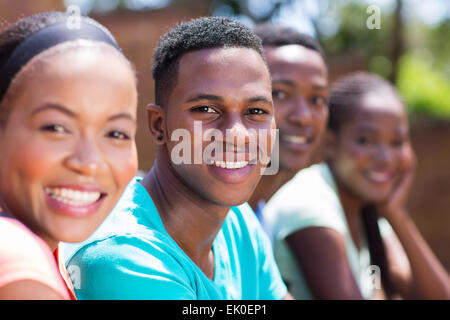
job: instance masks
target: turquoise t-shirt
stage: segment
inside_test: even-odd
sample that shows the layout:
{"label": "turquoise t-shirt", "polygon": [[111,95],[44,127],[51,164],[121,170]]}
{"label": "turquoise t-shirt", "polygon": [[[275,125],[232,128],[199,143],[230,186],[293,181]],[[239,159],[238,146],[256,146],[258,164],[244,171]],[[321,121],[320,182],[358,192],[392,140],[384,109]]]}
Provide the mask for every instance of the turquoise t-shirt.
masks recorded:
{"label": "turquoise t-shirt", "polygon": [[87,240],[79,244],[65,244],[66,262],[68,270],[77,271],[75,292],[78,299],[159,299],[164,300],[193,299],[207,300],[232,299],[281,299],[286,295],[287,291],[274,260],[271,244],[248,204],[232,207],[227,216],[221,229],[213,243],[213,249],[215,266],[214,281],[208,278],[181,249],[166,231],[152,199],[144,187],[135,179],[130,184],[116,207],[95,233]]}
{"label": "turquoise t-shirt", "polygon": [[[287,285],[290,293],[297,299],[314,299],[304,277],[301,267],[286,242],[286,237],[300,230],[310,227],[324,227],[333,229],[342,235],[345,241],[347,256],[356,281],[364,298],[369,299],[373,296],[374,290],[372,268],[370,262],[370,254],[365,243],[359,251],[352,239],[343,209],[341,205],[334,180],[331,172],[325,163],[321,163],[302,170],[276,192],[264,207],[263,216],[274,238],[275,258],[283,278]],[[380,218],[378,222],[382,236],[385,237],[393,231],[387,220]],[[334,266],[329,266],[331,273]]]}

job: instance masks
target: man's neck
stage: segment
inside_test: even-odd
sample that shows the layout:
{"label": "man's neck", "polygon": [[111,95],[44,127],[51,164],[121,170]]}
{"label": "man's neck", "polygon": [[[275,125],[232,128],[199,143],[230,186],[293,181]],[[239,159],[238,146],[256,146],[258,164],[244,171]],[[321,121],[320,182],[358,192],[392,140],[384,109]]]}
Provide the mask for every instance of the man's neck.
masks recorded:
{"label": "man's neck", "polygon": [[249,202],[250,206],[255,210],[257,206],[259,201],[263,200],[264,202],[268,202],[273,195],[287,182],[293,178],[297,172],[285,169],[280,168],[279,172],[275,175],[264,175],[261,179],[256,188]]}
{"label": "man's neck", "polygon": [[168,233],[180,247],[191,259],[208,277],[213,278],[214,262],[212,251],[212,245],[225,220],[227,214],[230,208],[215,204],[202,198],[180,180],[169,165],[161,165],[161,163],[169,163],[156,160],[154,167],[141,182],[151,196],[160,215],[165,228]]}

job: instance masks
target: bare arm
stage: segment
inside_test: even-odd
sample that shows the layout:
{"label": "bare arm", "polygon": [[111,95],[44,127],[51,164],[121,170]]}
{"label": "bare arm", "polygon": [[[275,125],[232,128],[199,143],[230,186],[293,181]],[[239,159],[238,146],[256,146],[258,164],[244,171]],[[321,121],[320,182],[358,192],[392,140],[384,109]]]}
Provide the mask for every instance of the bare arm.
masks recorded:
{"label": "bare arm", "polygon": [[[391,238],[389,243],[387,243],[387,248],[389,261],[392,266],[390,271],[393,283],[396,288],[404,298],[411,299],[450,299],[450,280],[448,274],[431,250],[410,217],[405,208],[406,199],[413,179],[416,163],[416,159],[414,153],[411,148],[406,148],[403,160],[403,172],[395,189],[389,198],[385,203],[379,205],[379,211],[389,222],[396,233],[396,237]],[[400,259],[404,258],[406,254],[409,264],[409,269]]]}
{"label": "bare arm", "polygon": [[[403,298],[408,299],[450,299],[450,280],[447,272],[433,253],[423,238],[412,220],[406,212],[397,214],[389,220],[396,234],[397,235],[385,240],[389,259],[391,277],[395,287]],[[404,262],[406,256],[409,263]]]}
{"label": "bare arm", "polygon": [[363,298],[350,267],[348,260],[344,237],[336,231],[330,228],[320,227],[312,227],[300,230],[287,237],[286,240],[303,272],[305,278],[314,297],[318,299],[341,300],[345,299],[358,300]]}

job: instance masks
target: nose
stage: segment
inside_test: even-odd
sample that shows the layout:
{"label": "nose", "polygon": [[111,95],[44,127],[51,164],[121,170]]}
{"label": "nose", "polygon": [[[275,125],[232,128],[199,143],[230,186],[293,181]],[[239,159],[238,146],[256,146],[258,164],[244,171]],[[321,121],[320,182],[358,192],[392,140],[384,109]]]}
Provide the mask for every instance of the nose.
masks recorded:
{"label": "nose", "polygon": [[73,152],[66,158],[65,165],[70,169],[82,175],[89,176],[94,176],[106,168],[106,165],[99,147],[94,139],[86,137],[82,137],[74,147]]}
{"label": "nose", "polygon": [[375,158],[378,163],[386,165],[392,164],[394,160],[395,156],[394,151],[388,146],[380,145],[376,150]]}
{"label": "nose", "polygon": [[230,144],[233,145],[239,149],[243,147],[256,137],[256,130],[249,130],[243,123],[241,117],[237,114],[233,114],[235,115],[230,115],[223,125],[223,128],[225,132],[225,140],[226,144]]}
{"label": "nose", "polygon": [[288,115],[288,121],[296,125],[301,126],[306,126],[310,124],[312,120],[312,114],[307,101],[303,96],[299,96],[296,100],[291,109]]}

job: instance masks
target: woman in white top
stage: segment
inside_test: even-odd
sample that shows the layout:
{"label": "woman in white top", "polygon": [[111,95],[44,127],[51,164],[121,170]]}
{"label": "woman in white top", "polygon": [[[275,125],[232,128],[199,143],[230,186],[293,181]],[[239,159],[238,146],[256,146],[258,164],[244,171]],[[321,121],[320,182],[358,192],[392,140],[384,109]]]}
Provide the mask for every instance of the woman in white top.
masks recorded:
{"label": "woman in white top", "polygon": [[275,254],[289,290],[297,298],[336,299],[358,299],[379,297],[374,289],[382,288],[386,298],[401,297],[407,299],[450,299],[450,284],[447,272],[438,261],[420,234],[406,210],[405,203],[415,169],[415,157],[410,143],[407,116],[403,103],[391,84],[379,77],[366,73],[359,72],[340,79],[332,88],[329,105],[330,116],[326,140],[326,162],[301,171],[287,184],[277,192],[265,207],[264,215],[272,230],[275,240]]}

